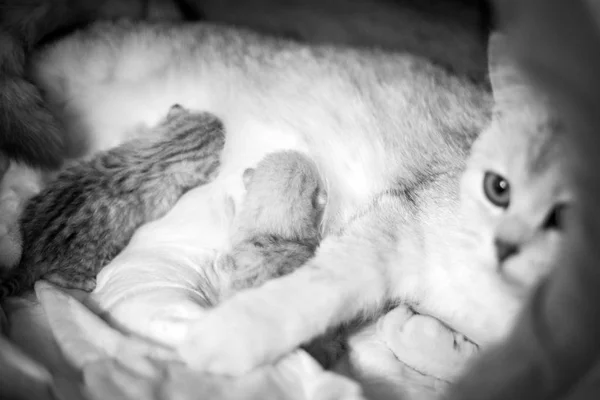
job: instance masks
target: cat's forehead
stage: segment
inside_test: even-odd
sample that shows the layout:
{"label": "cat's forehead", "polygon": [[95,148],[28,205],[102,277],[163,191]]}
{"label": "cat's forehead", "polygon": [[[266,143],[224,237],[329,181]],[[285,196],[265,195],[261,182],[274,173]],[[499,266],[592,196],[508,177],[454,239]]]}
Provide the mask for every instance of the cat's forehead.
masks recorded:
{"label": "cat's forehead", "polygon": [[565,126],[559,114],[559,110],[548,95],[539,89],[522,70],[511,52],[506,40],[502,34],[495,34],[490,37],[488,60],[490,77],[494,101],[492,120],[489,128],[483,132],[474,145],[472,154],[474,163],[495,167],[494,172],[504,175],[507,179],[526,181],[540,178],[547,175],[554,176],[559,180],[565,168],[566,159],[565,138]]}
{"label": "cat's forehead", "polygon": [[522,106],[518,109],[498,111],[494,117],[497,128],[497,136],[496,141],[499,146],[508,146],[511,151],[506,155],[510,158],[515,158],[529,170],[533,173],[540,173],[554,166],[562,160],[561,153],[564,137],[564,127],[561,121],[551,110],[538,106]]}
{"label": "cat's forehead", "polygon": [[479,139],[473,146],[470,167],[497,173],[516,184],[531,184],[535,181],[552,181],[561,182],[565,166],[564,136],[564,127],[560,120],[551,110],[539,105],[523,105],[519,107],[500,109],[495,112],[491,123],[487,130],[482,133]]}

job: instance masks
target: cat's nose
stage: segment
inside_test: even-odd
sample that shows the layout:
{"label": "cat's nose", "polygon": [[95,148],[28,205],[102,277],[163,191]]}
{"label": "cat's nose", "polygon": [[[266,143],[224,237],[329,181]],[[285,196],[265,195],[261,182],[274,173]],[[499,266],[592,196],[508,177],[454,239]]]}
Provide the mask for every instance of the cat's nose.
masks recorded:
{"label": "cat's nose", "polygon": [[502,263],[507,259],[512,256],[518,253],[519,249],[518,245],[512,242],[501,239],[496,238],[494,243],[496,250],[497,257],[499,262]]}

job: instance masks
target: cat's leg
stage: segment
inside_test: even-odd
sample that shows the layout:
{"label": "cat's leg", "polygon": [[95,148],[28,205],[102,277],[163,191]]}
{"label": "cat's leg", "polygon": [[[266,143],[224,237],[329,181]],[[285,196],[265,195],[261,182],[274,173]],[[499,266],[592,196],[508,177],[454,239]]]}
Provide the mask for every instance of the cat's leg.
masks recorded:
{"label": "cat's leg", "polygon": [[238,375],[246,372],[262,363],[271,361],[323,334],[329,329],[368,313],[375,312],[383,307],[391,284],[389,270],[391,261],[395,259],[399,228],[403,218],[406,214],[406,199],[386,195],[378,200],[364,213],[357,217],[343,234],[329,236],[324,240],[315,257],[304,266],[291,274],[268,282],[261,287],[241,292],[214,309],[202,320],[191,327],[187,337],[178,350],[182,358],[193,368],[209,372]]}

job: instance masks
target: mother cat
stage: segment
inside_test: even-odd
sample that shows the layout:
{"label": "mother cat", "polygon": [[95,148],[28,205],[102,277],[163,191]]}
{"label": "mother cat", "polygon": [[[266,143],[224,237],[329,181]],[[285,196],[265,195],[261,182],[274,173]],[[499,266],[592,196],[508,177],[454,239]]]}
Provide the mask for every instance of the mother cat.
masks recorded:
{"label": "mother cat", "polygon": [[[239,374],[276,357],[334,326],[358,317],[376,314],[390,303],[402,301],[420,313],[433,316],[481,346],[502,337],[520,304],[519,295],[495,273],[506,257],[498,259],[493,245],[494,231],[480,229],[478,220],[467,226],[458,213],[458,179],[471,144],[490,119],[491,98],[485,89],[448,73],[412,55],[303,46],[212,25],[140,25],[102,24],[73,36],[42,52],[35,64],[34,78],[44,89],[56,112],[64,117],[69,129],[87,133],[90,152],[112,147],[135,133],[140,124],[153,125],[171,104],[178,103],[190,109],[210,111],[222,119],[228,132],[219,179],[225,185],[271,150],[291,148],[310,153],[328,184],[329,201],[324,218],[325,238],[315,258],[297,272],[241,294],[219,306],[193,331],[181,352],[193,366],[214,372]],[[474,183],[480,189],[484,174]]]}

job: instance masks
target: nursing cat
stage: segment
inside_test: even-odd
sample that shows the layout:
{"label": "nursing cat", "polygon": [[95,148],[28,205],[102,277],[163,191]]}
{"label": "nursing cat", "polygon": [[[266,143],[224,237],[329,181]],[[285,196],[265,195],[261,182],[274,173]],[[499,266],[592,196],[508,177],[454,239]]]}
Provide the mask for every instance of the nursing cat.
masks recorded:
{"label": "nursing cat", "polygon": [[[122,24],[99,24],[47,48],[35,58],[33,75],[69,128],[89,137],[95,151],[121,143],[138,124],[154,124],[159,110],[177,102],[193,110],[207,110],[221,118],[228,133],[218,180],[231,179],[272,151],[295,148],[311,156],[328,185],[328,201],[323,218],[324,238],[317,252],[304,268],[232,297],[214,309],[181,350],[193,366],[215,372],[240,373],[287,352],[347,320],[378,315],[391,303],[402,301],[422,315],[460,332],[471,342],[484,346],[503,337],[521,304],[521,293],[497,273],[498,260],[494,246],[495,226],[485,235],[469,235],[459,214],[459,181],[472,143],[489,121],[492,99],[485,87],[455,76],[421,58],[409,54],[309,46],[209,24],[176,25]],[[235,320],[248,336],[239,340],[230,326]],[[152,65],[139,61],[152,58]]]}
{"label": "nursing cat", "polygon": [[164,215],[187,190],[210,181],[218,174],[222,149],[224,145],[224,134],[221,122],[211,114],[190,112],[177,105],[170,108],[168,115],[156,127],[149,129],[140,137],[108,151],[97,155],[89,161],[76,161],[60,173],[50,185],[28,201],[21,216],[22,256],[18,265],[6,271],[0,284],[0,298],[21,293],[31,288],[34,282],[42,277],[64,287],[92,290],[95,286],[95,278],[98,272],[124,248],[137,228]]}

